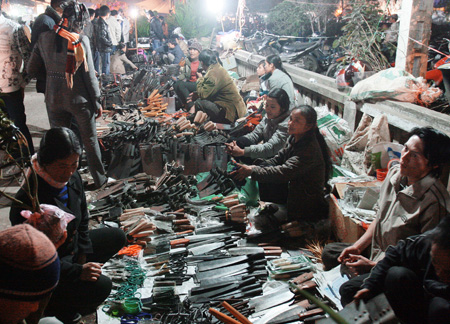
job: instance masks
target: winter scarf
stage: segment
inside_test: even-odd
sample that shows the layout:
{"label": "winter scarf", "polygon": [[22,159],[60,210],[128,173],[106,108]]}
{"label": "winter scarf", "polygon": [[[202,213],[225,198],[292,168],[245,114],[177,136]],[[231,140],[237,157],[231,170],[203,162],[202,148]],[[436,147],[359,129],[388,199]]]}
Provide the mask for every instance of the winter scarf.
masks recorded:
{"label": "winter scarf", "polygon": [[[68,88],[73,89],[73,76],[82,63],[86,62],[85,52],[82,45],[80,35],[74,32],[70,32],[66,29],[68,24],[67,18],[64,18],[61,23],[54,26],[55,32],[62,37],[68,40],[67,57],[65,73]],[[84,66],[85,70],[88,71],[88,67],[86,63]]]}

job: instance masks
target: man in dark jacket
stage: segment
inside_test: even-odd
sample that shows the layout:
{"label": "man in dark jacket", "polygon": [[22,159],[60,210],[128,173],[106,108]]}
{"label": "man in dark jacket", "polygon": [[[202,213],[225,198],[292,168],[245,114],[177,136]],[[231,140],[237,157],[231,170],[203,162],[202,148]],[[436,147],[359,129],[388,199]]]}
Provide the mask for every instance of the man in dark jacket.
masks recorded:
{"label": "man in dark jacket", "polygon": [[[99,17],[97,21],[94,26],[95,42],[96,51],[98,51],[100,60],[102,65],[101,70],[102,74],[110,74],[110,55],[112,51],[112,44],[111,37],[109,31],[109,27],[106,21],[110,14],[110,10],[108,6],[104,5],[99,8]],[[95,67],[96,71],[100,73],[99,62],[95,62]]]}
{"label": "man in dark jacket", "polygon": [[167,55],[168,61],[170,64],[174,64],[178,65],[180,62],[184,57],[183,51],[182,51],[175,38],[169,40],[167,44],[168,48],[168,50],[166,54],[165,47],[166,46],[162,46],[157,49],[153,51],[153,55],[157,53],[158,53],[164,57],[164,55]]}
{"label": "man in dark jacket", "polygon": [[[378,262],[362,285],[360,290],[354,295],[355,299],[367,299],[380,293],[384,292],[397,317],[404,323],[431,323],[435,324],[448,323],[450,316],[450,217],[448,214],[436,228],[421,235],[411,237],[401,241],[395,246],[391,246],[387,249],[384,259]],[[341,287],[341,291],[345,290],[345,284]],[[349,291],[343,291],[347,296]]]}
{"label": "man in dark jacket", "polygon": [[150,34],[152,38],[152,42],[153,50],[155,50],[161,46],[161,42],[164,38],[164,36],[161,22],[158,18],[153,11],[149,10],[148,13],[150,16]]}
{"label": "man in dark jacket", "polygon": [[[38,40],[41,33],[52,30],[54,25],[60,22],[63,11],[64,10],[60,7],[68,1],[66,0],[52,0],[51,5],[46,8],[45,12],[38,16],[35,21],[33,25],[31,37],[31,48],[33,48],[35,44]],[[37,77],[36,89],[38,93],[45,93],[46,75],[45,68]]]}

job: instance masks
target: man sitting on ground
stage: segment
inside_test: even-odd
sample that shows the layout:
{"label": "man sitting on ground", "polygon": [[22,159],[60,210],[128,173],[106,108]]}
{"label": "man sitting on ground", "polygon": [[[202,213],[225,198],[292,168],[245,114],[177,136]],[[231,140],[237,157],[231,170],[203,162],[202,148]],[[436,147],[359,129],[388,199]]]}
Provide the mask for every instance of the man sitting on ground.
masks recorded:
{"label": "man sitting on ground", "polygon": [[373,268],[370,274],[354,297],[356,299],[367,299],[380,293],[384,292],[390,304],[396,315],[402,322],[410,324],[421,324],[426,323],[439,324],[448,323],[450,318],[450,216],[446,216],[435,229],[424,234],[408,238],[399,242],[396,246],[391,246],[387,249],[385,257]]}

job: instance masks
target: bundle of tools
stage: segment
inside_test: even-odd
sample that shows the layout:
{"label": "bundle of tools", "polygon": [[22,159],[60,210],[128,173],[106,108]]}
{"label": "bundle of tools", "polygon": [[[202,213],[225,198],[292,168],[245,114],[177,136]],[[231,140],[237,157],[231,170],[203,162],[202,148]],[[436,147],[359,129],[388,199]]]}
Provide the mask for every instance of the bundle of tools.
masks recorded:
{"label": "bundle of tools", "polygon": [[217,194],[221,194],[226,195],[232,192],[236,187],[236,185],[232,179],[227,172],[222,169],[218,168],[213,168],[209,173],[204,179],[197,184],[197,188],[199,192],[199,197],[202,198],[208,196]]}
{"label": "bundle of tools", "polygon": [[176,162],[168,163],[164,166],[164,172],[160,178],[156,182],[153,190],[142,193],[138,198],[138,199],[147,201],[145,202],[154,209],[162,212],[175,211],[183,207],[186,202],[184,197],[187,195],[196,195],[196,191],[195,187],[196,181],[194,177],[182,175],[183,167],[176,164]]}
{"label": "bundle of tools", "polygon": [[146,105],[143,103],[138,104],[140,110],[143,114],[144,116],[149,117],[155,117],[163,115],[164,111],[167,109],[168,103],[163,103],[163,98],[161,94],[159,93],[159,89],[154,89],[152,93],[150,95],[147,100]]}
{"label": "bundle of tools", "polygon": [[89,192],[88,197],[90,214],[92,218],[96,218],[100,222],[109,221],[118,222],[121,215],[127,210],[133,210],[143,205],[143,201],[139,201],[140,193],[145,191],[156,183],[156,179],[145,174],[138,174],[138,175],[117,181],[107,185],[107,186],[96,191]]}
{"label": "bundle of tools", "polygon": [[146,141],[150,141],[154,138],[158,131],[159,123],[153,120],[149,119],[140,124],[126,122],[120,122],[116,121],[111,124],[109,131],[105,131],[100,138],[101,145],[105,152],[104,156],[107,158],[107,176],[118,179],[129,177],[141,172],[142,168],[140,153],[138,147],[139,143]]}

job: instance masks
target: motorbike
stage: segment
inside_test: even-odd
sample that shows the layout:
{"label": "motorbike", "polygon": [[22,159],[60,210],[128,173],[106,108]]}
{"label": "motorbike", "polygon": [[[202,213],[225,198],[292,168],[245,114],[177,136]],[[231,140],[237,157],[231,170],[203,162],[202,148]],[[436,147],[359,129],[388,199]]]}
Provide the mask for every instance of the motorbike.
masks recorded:
{"label": "motorbike", "polygon": [[317,53],[322,45],[322,41],[303,43],[305,42],[291,42],[290,38],[271,35],[264,35],[262,42],[257,51],[257,53],[263,56],[268,56],[274,54],[279,55],[283,63],[288,63],[293,65],[310,71],[317,72],[319,69],[319,62],[317,58],[322,56]]}

